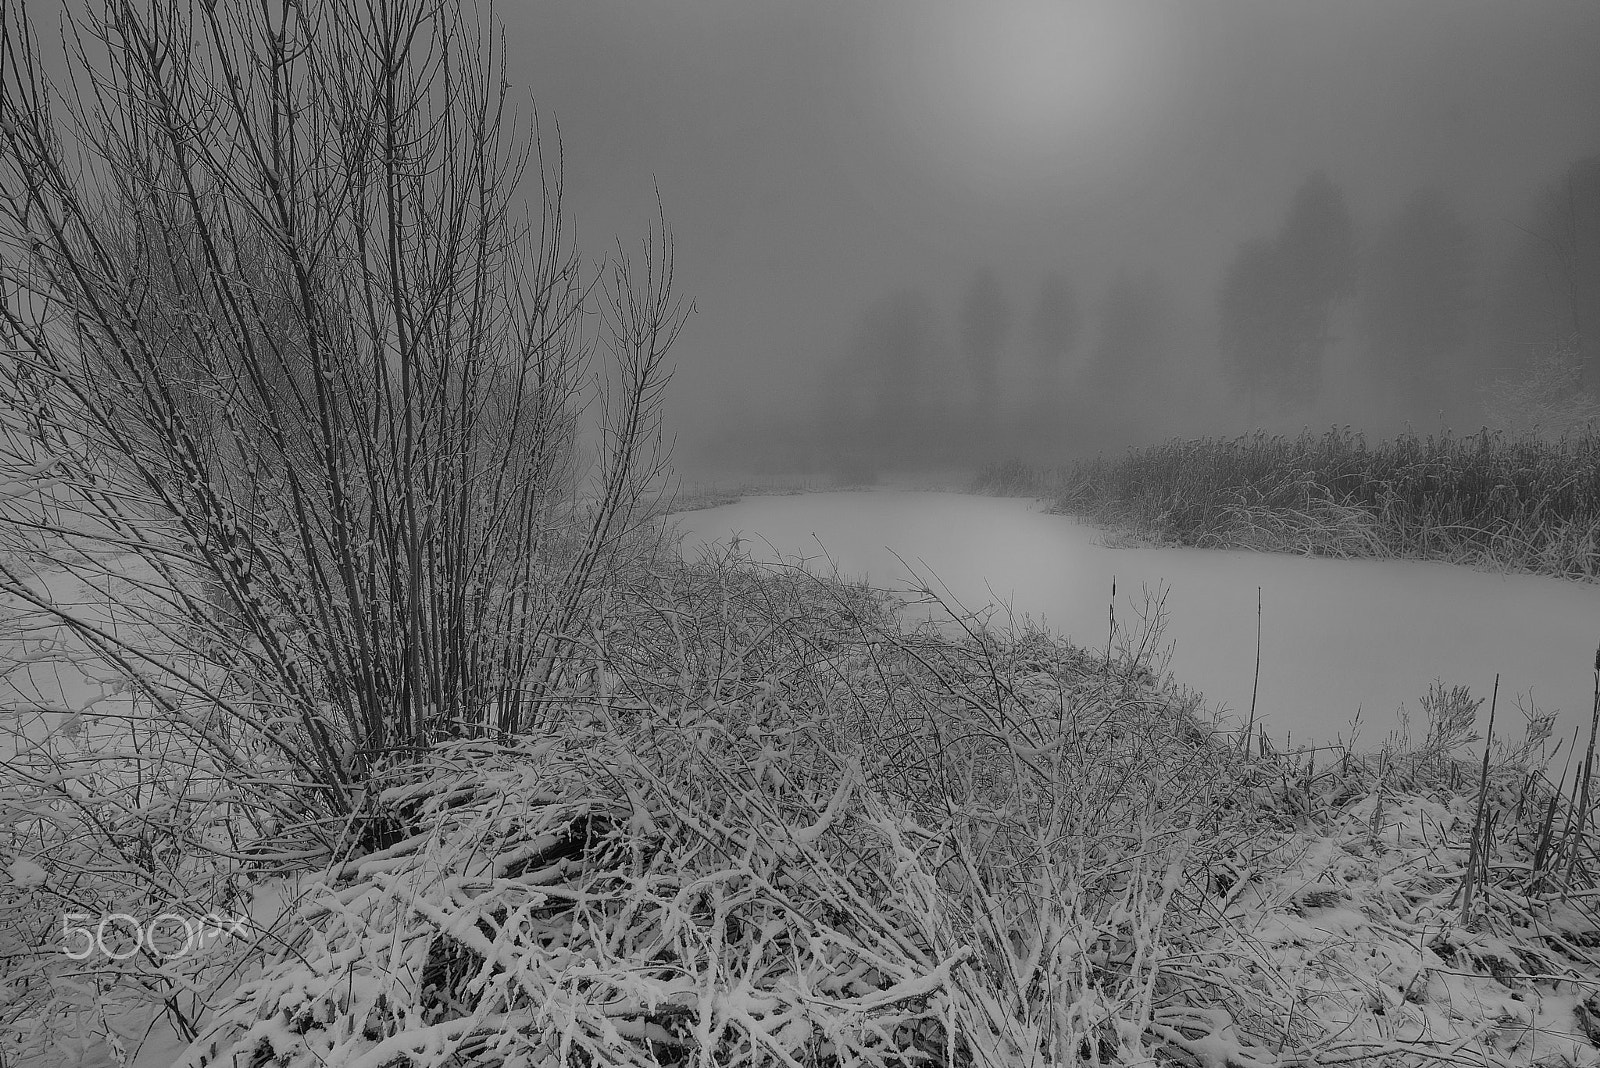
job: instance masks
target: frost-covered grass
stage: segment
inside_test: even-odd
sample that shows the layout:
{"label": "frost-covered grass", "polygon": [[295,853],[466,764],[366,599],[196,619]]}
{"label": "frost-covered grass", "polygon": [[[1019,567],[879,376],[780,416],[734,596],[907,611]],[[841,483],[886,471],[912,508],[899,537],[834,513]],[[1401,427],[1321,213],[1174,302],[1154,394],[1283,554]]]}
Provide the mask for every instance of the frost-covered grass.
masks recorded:
{"label": "frost-covered grass", "polygon": [[[118,750],[89,751],[62,731],[13,765],[0,801],[0,852],[14,872],[0,887],[5,1063],[87,1063],[99,1034],[117,1032],[131,1062],[141,1034],[160,1013],[181,1014],[185,1065],[864,1065],[1600,1063],[1600,928],[1589,908],[1600,867],[1574,816],[1575,777],[1551,784],[1528,747],[1495,750],[1480,808],[1467,694],[1434,690],[1422,739],[1394,738],[1379,752],[1262,752],[1198,719],[1194,700],[1125,648],[1083,652],[1036,630],[989,631],[968,619],[910,630],[874,591],[725,555],[623,578],[540,736],[444,741],[385,766],[327,854],[295,856],[293,828],[242,819],[241,794],[176,745],[152,762],[165,740],[159,716]],[[154,914],[163,910],[249,912],[256,932],[182,959],[70,962],[59,952],[63,912]],[[264,763],[250,797],[272,790],[274,768]]]}
{"label": "frost-covered grass", "polygon": [[1005,497],[1032,497],[1055,496],[1061,491],[1067,472],[1061,468],[1041,468],[1014,458],[986,464],[968,484],[968,491],[976,494]]}
{"label": "frost-covered grass", "polygon": [[1290,439],[1259,434],[1235,439],[1174,440],[1114,459],[1081,464],[1069,476],[1059,498],[1060,507],[1160,542],[1205,547],[1264,549],[1336,556],[1406,556],[1482,564],[1593,581],[1600,576],[1600,434],[1592,428],[1551,441],[1487,431],[1469,437],[1408,435],[1374,445],[1346,429]]}

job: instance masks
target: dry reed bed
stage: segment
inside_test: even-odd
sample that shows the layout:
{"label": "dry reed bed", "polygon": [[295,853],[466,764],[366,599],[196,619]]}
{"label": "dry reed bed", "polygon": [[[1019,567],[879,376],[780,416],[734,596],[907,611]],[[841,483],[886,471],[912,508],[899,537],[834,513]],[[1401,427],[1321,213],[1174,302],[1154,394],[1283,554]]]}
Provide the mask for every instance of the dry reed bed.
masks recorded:
{"label": "dry reed bed", "polygon": [[[69,1025],[133,1032],[167,1003],[197,1035],[181,1065],[872,1064],[1109,1064],[1526,1063],[1555,1054],[1586,1063],[1599,935],[1587,909],[1596,864],[1584,837],[1559,836],[1536,873],[1541,826],[1562,826],[1572,806],[1519,752],[1503,753],[1489,776],[1488,817],[1477,817],[1474,771],[1454,762],[1465,695],[1438,695],[1425,739],[1374,755],[1254,754],[1195,720],[1193,706],[1127,656],[1083,653],[1039,632],[904,630],[873,591],[721,558],[639,577],[612,604],[547,737],[450,742],[382,769],[334,856],[311,865],[282,916],[258,915],[258,936],[179,961],[65,962],[47,924],[8,923],[37,940],[11,948],[7,1029],[38,1046]],[[123,848],[111,878],[99,871],[108,843],[173,841],[172,818],[217,820],[229,801],[216,795],[210,813],[55,799],[43,788],[7,792],[6,807],[56,827],[49,850],[14,835],[52,876],[37,886],[0,885],[8,920],[72,910],[151,914],[182,900],[229,906],[242,882],[267,895],[295,849],[291,831],[238,844],[231,869],[219,848],[153,884]],[[1478,884],[1469,906],[1460,900],[1473,842],[1487,828]],[[95,837],[97,812],[116,810],[123,822]]]}
{"label": "dry reed bed", "polygon": [[1258,434],[1234,439],[1174,440],[1118,458],[1082,464],[1061,478],[1058,506],[1163,543],[1220,548],[1253,548],[1336,556],[1405,556],[1484,564],[1594,581],[1600,574],[1600,434],[1591,429],[1553,442],[1489,431],[1466,437],[1405,435],[1372,446],[1349,429],[1289,438]]}

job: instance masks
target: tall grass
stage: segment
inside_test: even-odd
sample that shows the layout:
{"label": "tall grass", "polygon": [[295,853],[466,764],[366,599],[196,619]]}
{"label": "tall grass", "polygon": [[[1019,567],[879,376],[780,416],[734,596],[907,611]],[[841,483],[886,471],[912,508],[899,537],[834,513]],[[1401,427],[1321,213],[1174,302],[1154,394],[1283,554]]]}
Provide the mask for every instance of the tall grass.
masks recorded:
{"label": "tall grass", "polygon": [[970,493],[994,496],[1029,496],[1034,497],[1053,496],[1061,491],[1065,471],[1060,468],[1039,468],[1015,458],[987,463],[967,486]]}
{"label": "tall grass", "polygon": [[1600,575],[1600,434],[1591,429],[1550,442],[1489,431],[1469,436],[1408,434],[1373,445],[1348,428],[1290,438],[1260,434],[1231,439],[1174,440],[1120,457],[1081,464],[1069,475],[1058,506],[1162,542],[1203,547],[1252,548],[1335,556],[1406,556],[1482,564],[1593,581]]}

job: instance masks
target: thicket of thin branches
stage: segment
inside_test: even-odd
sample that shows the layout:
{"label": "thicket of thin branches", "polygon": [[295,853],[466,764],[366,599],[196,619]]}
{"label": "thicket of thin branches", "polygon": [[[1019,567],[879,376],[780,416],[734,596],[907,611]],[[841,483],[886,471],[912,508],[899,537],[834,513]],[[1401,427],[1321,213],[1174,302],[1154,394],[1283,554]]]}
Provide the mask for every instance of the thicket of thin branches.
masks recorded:
{"label": "thicket of thin branches", "polygon": [[[108,1016],[120,1004],[157,1005],[179,1036],[191,1037],[202,1016],[183,1000],[229,968],[227,953],[173,961],[147,945],[109,973],[62,956],[63,922],[81,916],[236,913],[245,876],[325,862],[371,813],[372,781],[447,739],[548,733],[607,590],[656,552],[655,496],[665,470],[659,420],[669,351],[687,312],[673,295],[674,249],[663,219],[638,251],[587,267],[565,217],[561,145],[518,117],[501,41],[468,7],[409,0],[249,5],[114,1],[66,14],[58,36],[23,3],[0,6],[0,609],[3,619],[0,839],[10,881],[0,934],[0,998],[7,1028],[38,1023],[44,1050],[71,1058],[66,1021]],[[29,897],[36,876],[51,907]]]}
{"label": "thicket of thin branches", "polygon": [[[333,821],[357,807],[362,782],[388,761],[447,737],[519,734],[548,726],[548,704],[609,580],[651,547],[645,517],[663,469],[659,416],[669,351],[686,313],[673,293],[673,246],[664,222],[634,255],[621,251],[590,272],[564,218],[561,149],[518,115],[501,40],[466,7],[415,0],[244,5],[162,0],[96,5],[62,23],[67,73],[50,80],[42,25],[23,4],[6,5],[0,51],[0,408],[0,460],[14,477],[1,514],[0,597],[65,626],[77,648],[120,669],[146,711],[158,711],[210,759],[245,768],[263,751]],[[52,582],[95,587],[117,604],[115,625],[91,621],[43,588]],[[155,630],[182,647],[180,662],[133,637]]]}

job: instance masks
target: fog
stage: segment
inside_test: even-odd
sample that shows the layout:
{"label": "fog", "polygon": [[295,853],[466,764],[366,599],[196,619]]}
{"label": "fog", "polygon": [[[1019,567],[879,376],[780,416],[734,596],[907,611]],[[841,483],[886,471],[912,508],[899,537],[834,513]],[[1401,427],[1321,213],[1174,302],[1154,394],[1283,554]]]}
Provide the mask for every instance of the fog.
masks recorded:
{"label": "fog", "polygon": [[[671,403],[680,470],[718,475],[794,473],[841,477],[906,466],[962,468],[999,454],[1051,460],[1170,435],[1350,423],[1378,433],[1512,420],[1485,389],[1594,319],[1600,183],[1580,163],[1600,154],[1600,5],[1569,2],[1207,0],[1203,3],[1043,0],[751,3],[733,0],[589,1],[504,7],[512,67],[545,123],[560,122],[571,209],[590,251],[641,232],[661,199],[678,241],[679,285],[699,309],[682,339]],[[1570,347],[1591,363],[1595,342],[1579,337]],[[1283,321],[1287,304],[1312,307],[1299,321]]]}

